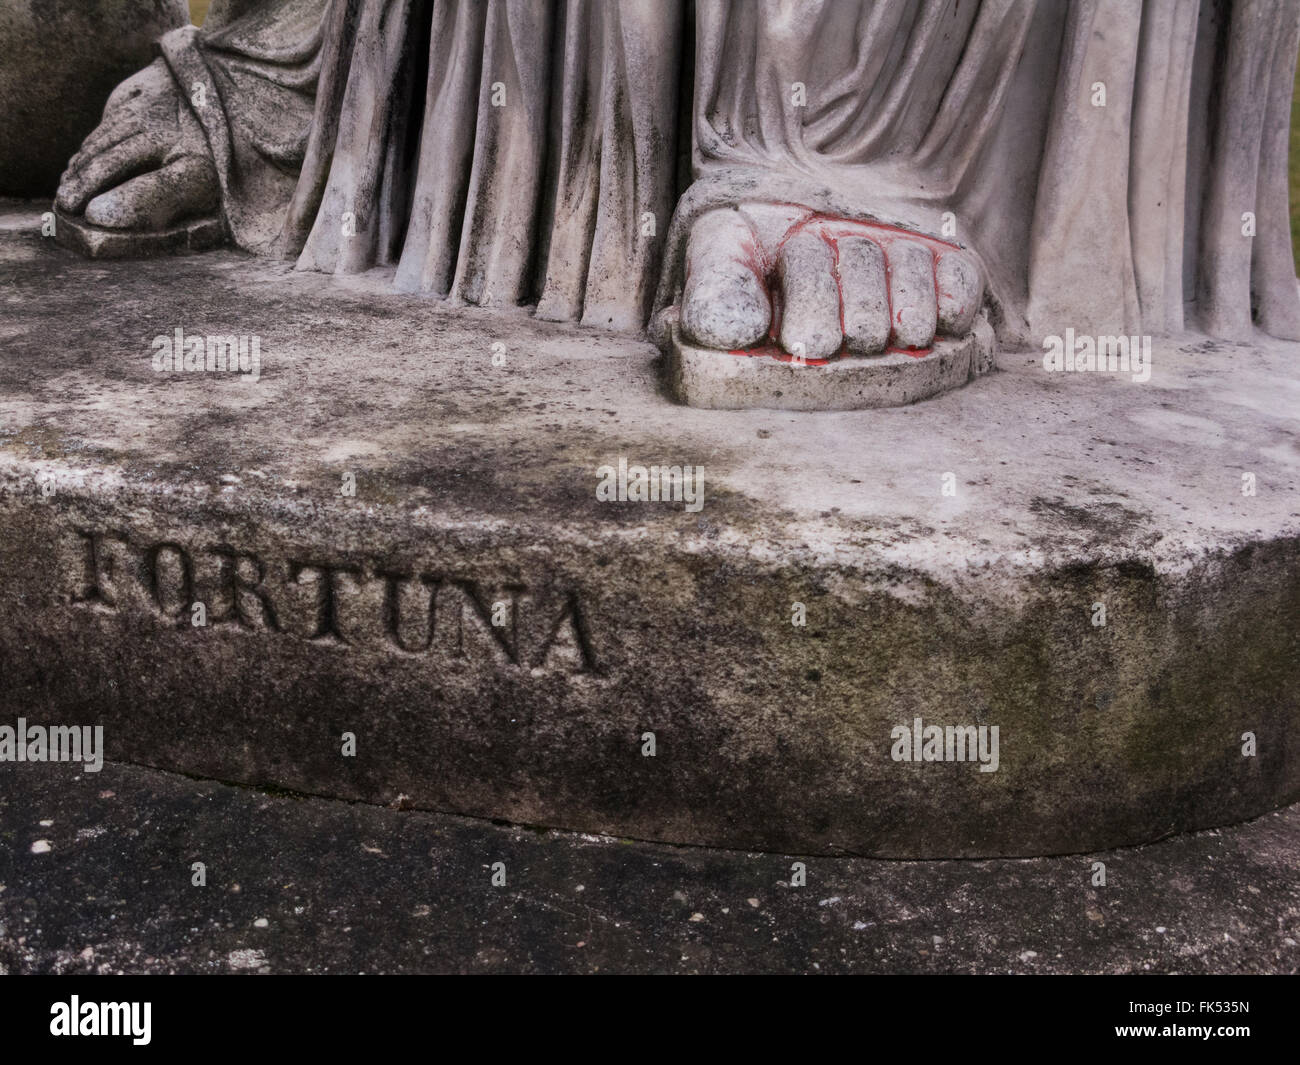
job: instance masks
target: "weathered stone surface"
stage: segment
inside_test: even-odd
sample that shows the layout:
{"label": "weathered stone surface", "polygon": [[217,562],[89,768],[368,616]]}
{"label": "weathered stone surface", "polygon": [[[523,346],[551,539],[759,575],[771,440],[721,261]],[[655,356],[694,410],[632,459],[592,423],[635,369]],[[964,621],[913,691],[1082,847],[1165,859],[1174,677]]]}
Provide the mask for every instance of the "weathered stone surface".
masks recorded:
{"label": "weathered stone surface", "polygon": [[76,0],[75,4],[31,0],[0,4],[0,180],[0,196],[53,196],[67,161],[100,120],[105,103],[115,86],[150,63],[159,36],[190,21],[186,0]]}
{"label": "weathered stone surface", "polygon": [[948,253],[939,257],[935,265],[935,283],[937,295],[937,328],[942,335],[962,336],[970,329],[979,310],[983,289],[977,266],[968,256],[958,253]]}
{"label": "weathered stone surface", "polygon": [[[807,886],[791,888],[793,857],[674,847],[490,824],[442,815],[262,792],[110,763],[100,774],[77,774],[70,767],[0,766],[0,973],[267,973],[566,972],[1051,973],[1295,973],[1300,970],[1300,806],[1246,824],[1111,852],[1022,860],[908,862],[805,857]],[[1261,1008],[1251,988],[1253,1031],[1277,1013]],[[207,886],[191,886],[191,863],[206,863]],[[507,883],[493,888],[488,865],[504,862]],[[1106,886],[1094,885],[1099,860],[1106,867]]]}
{"label": "weathered stone surface", "polygon": [[771,319],[770,302],[753,263],[743,258],[743,249],[753,244],[754,237],[748,222],[737,211],[715,211],[703,218],[693,233],[688,251],[690,266],[682,302],[682,326],[697,343],[720,350],[749,347],[767,337]]}
{"label": "weathered stone surface", "polygon": [[[886,347],[890,333],[889,307],[884,254],[877,243],[861,237],[843,237],[838,240],[838,264],[846,345],[849,352],[864,355],[878,354]],[[961,332],[960,336],[969,331],[970,322]]]}
{"label": "weathered stone surface", "polygon": [[[6,293],[0,366],[0,655],[4,719],[104,724],[108,757],[233,781],[640,837],[794,851],[922,857],[1066,852],[1134,842],[1259,814],[1300,794],[1297,622],[1300,593],[1292,344],[1159,343],[1147,385],[1113,374],[1046,374],[1039,351],[1005,356],[1000,371],[920,408],[809,416],[683,409],[656,392],[655,351],[638,340],[391,295],[386,271],[335,281],[230,252],[144,263],[88,263],[40,238],[37,208],[0,217],[0,276]],[[919,717],[927,724],[1000,726],[1000,767],[891,760],[891,730]],[[597,502],[597,468],[620,462],[704,467],[705,505]],[[154,336],[256,335],[261,377],[152,369]],[[357,757],[340,757],[342,733],[356,733]],[[191,600],[205,604],[207,625],[194,628]],[[435,590],[435,629],[426,649],[428,603]],[[1244,732],[1259,740],[1255,757],[1241,756]],[[505,603],[503,628],[487,624],[496,603]]]}
{"label": "weathered stone surface", "polygon": [[780,332],[781,346],[798,359],[824,359],[838,352],[843,342],[840,324],[840,294],[835,275],[835,255],[833,247],[817,233],[804,230],[791,237],[782,247],[778,264],[778,275],[781,288],[783,312]]}
{"label": "weathered stone surface", "polygon": [[196,253],[219,246],[225,239],[224,228],[217,217],[191,220],[161,231],[145,230],[114,230],[91,225],[81,218],[72,217],[55,210],[55,235],[59,243],[91,259],[120,259],[154,257],[164,255]]}
{"label": "weathered stone surface", "polygon": [[906,240],[895,240],[888,249],[890,272],[890,302],[892,317],[892,343],[898,347],[916,349],[926,348],[933,342],[937,325],[937,305],[934,257],[929,248],[919,243]]}
{"label": "weathered stone surface", "polygon": [[890,351],[867,357],[840,357],[823,364],[809,365],[762,348],[750,353],[709,350],[690,343],[675,329],[667,356],[669,393],[680,402],[699,408],[730,410],[757,408],[791,411],[848,411],[907,405],[959,387],[993,367],[995,341],[987,322],[981,318],[974,330],[961,339],[939,339],[925,352]]}

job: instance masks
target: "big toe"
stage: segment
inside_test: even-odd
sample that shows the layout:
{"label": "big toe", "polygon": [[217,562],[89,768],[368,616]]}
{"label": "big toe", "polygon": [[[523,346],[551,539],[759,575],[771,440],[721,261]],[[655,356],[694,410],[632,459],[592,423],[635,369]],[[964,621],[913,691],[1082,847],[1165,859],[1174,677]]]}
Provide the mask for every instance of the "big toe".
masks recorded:
{"label": "big toe", "polygon": [[762,341],[768,332],[770,324],[770,309],[767,296],[756,274],[743,264],[732,263],[696,272],[686,286],[681,319],[684,332],[691,340],[706,347],[725,350],[750,347]]}
{"label": "big toe", "polygon": [[970,331],[983,296],[983,286],[978,266],[968,255],[957,251],[943,253],[935,268],[935,279],[937,287],[937,328],[939,333],[949,336],[962,336]]}
{"label": "big toe", "polygon": [[165,229],[177,220],[214,208],[218,198],[215,177],[210,164],[205,160],[190,157],[177,160],[158,170],[138,176],[92,199],[86,206],[85,217],[93,226],[116,229]]}
{"label": "big toe", "polygon": [[682,298],[681,325],[686,338],[705,347],[722,350],[748,348],[761,342],[768,334],[771,318],[770,302],[757,266],[753,261],[755,238],[746,221],[735,211],[715,211],[701,218],[693,229],[687,251],[687,277]]}

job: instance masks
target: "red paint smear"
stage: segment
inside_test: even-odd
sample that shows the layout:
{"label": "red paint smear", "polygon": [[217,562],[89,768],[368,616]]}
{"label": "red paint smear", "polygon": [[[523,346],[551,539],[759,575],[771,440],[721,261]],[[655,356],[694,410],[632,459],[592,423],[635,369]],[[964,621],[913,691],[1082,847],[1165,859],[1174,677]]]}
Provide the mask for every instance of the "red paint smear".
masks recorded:
{"label": "red paint smear", "polygon": [[[771,311],[768,337],[765,343],[746,349],[732,349],[730,355],[747,357],[770,357],[787,364],[797,361],[780,346],[779,337],[783,311],[783,297],[775,273],[784,246],[793,236],[814,225],[821,227],[819,235],[832,250],[834,275],[840,292],[840,327],[844,333],[844,319],[842,281],[840,277],[838,239],[847,236],[863,236],[881,248],[886,278],[885,292],[890,320],[895,321],[892,304],[892,267],[888,248],[893,239],[905,239],[921,243],[931,251],[934,288],[938,295],[937,267],[939,258],[947,252],[961,250],[960,246],[922,233],[883,223],[850,220],[813,212],[793,224],[782,237],[770,259],[765,260],[752,240],[742,244],[743,263],[753,271],[767,295]],[[830,359],[803,359],[802,365],[819,367],[849,356],[846,342]],[[933,347],[914,349],[889,345],[885,353],[902,353],[914,358],[923,358],[932,353]],[[901,308],[895,324],[901,324]],[[883,231],[888,237],[880,239]]]}
{"label": "red paint smear", "polygon": [[[811,211],[790,227],[778,246],[777,252],[787,239],[802,229],[815,225],[831,226],[833,238],[852,235],[865,236],[873,240],[872,232],[882,232],[897,237],[915,240],[926,245],[937,254],[963,250],[961,245],[917,231],[876,221],[849,219]],[[807,211],[808,209],[796,204],[777,204],[798,211]]]}
{"label": "red paint smear", "polygon": [[800,361],[782,349],[775,340],[770,339],[766,342],[748,349],[732,349],[729,354],[740,357],[768,357],[780,362],[813,367],[823,367],[843,356],[844,348],[830,359],[820,359],[806,358]]}
{"label": "red paint smear", "polygon": [[[787,234],[786,238],[801,229],[816,224],[825,226],[831,238],[836,239],[845,236],[862,236],[880,243],[884,240],[905,239],[923,244],[937,256],[953,251],[963,250],[959,245],[915,231],[883,223],[849,220],[821,214],[815,214],[795,224]],[[882,238],[881,233],[889,235]]]}
{"label": "red paint smear", "polygon": [[[801,364],[794,357],[782,349],[777,341],[770,339],[766,342],[747,349],[731,349],[728,354],[738,357],[768,357],[783,363]],[[803,359],[801,365],[813,367],[823,367],[841,359],[854,358],[870,359],[878,356],[860,356],[849,352],[845,343],[832,357],[824,359]],[[902,354],[919,359],[933,354],[933,347],[914,349],[888,346],[882,354]]]}

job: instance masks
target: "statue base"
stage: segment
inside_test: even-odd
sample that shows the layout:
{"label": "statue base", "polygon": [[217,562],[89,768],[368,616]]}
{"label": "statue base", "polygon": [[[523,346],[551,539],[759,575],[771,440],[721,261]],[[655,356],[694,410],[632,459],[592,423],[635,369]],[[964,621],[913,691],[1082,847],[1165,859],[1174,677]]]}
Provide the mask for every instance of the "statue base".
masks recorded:
{"label": "statue base", "polygon": [[903,406],[950,391],[993,369],[996,344],[992,329],[981,315],[970,335],[960,339],[937,339],[929,350],[916,352],[892,349],[876,356],[846,356],[828,360],[796,361],[779,349],[725,352],[701,348],[684,339],[677,324],[669,324],[668,376],[670,393],[677,401],[694,407],[731,410],[755,408],[800,411],[841,411]]}
{"label": "statue base", "polygon": [[[921,404],[863,415],[693,410],[661,395],[658,353],[645,341],[392,293],[390,271],[335,279],[224,249],[198,258],[88,263],[40,237],[40,206],[7,206],[0,216],[0,270],[7,285],[0,440],[0,726],[103,725],[107,759],[226,781],[630,837],[750,849],[920,858],[1067,853],[1135,843],[1248,818],[1300,798],[1300,518],[1296,514],[1295,346],[1253,336],[1231,344],[1194,337],[1157,341],[1148,382],[1108,373],[1047,373],[1041,352],[1001,353],[999,371]],[[690,466],[698,496],[640,501],[638,470]],[[163,357],[196,336],[225,361]]]}
{"label": "statue base", "polygon": [[222,220],[215,216],[187,221],[160,232],[109,229],[92,225],[81,218],[70,216],[55,208],[55,235],[59,243],[89,259],[129,259],[198,253],[218,247],[226,241]]}

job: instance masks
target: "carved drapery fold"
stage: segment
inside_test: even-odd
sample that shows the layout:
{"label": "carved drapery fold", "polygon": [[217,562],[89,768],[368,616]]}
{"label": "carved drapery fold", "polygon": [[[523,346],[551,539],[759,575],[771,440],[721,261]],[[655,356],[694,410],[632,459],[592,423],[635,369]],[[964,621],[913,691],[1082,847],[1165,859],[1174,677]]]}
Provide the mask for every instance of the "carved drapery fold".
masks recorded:
{"label": "carved drapery fold", "polygon": [[[540,317],[632,329],[677,298],[685,236],[699,211],[742,200],[771,199],[938,232],[951,211],[960,240],[984,261],[1003,337],[1023,340],[1073,329],[1096,334],[1178,331],[1190,305],[1201,328],[1238,336],[1257,320],[1276,335],[1300,337],[1300,317],[1287,216],[1287,129],[1300,17],[1297,0],[1186,4],[1171,0],[1074,0],[1070,3],[832,0],[698,0],[690,27],[680,0],[270,0],[215,30],[173,34],[163,48],[188,101],[192,84],[205,84],[216,106],[194,110],[214,149],[231,233],[246,248],[298,256],[301,268],[347,273],[392,264],[398,287],[485,305],[535,303]],[[689,148],[691,182],[678,180],[678,155]],[[1242,237],[1246,214],[1254,216],[1256,237]]]}

